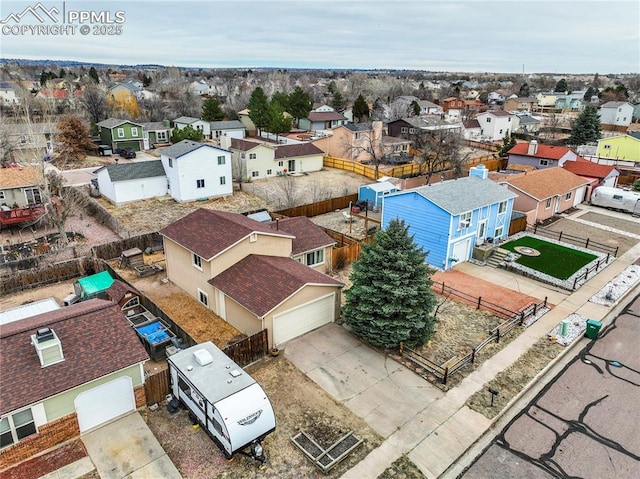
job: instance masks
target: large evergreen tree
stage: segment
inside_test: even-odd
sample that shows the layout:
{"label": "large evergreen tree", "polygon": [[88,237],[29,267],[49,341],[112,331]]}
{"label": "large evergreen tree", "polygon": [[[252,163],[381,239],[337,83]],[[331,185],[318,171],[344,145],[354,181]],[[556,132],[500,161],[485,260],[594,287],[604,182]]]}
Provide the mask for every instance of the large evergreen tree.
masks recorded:
{"label": "large evergreen tree", "polygon": [[192,127],[191,125],[188,125],[181,129],[176,127],[173,129],[171,137],[171,142],[175,144],[185,139],[198,142],[202,141],[204,137],[203,132]]}
{"label": "large evergreen tree", "polygon": [[434,329],[435,319],[432,313],[436,302],[435,295],[432,291],[431,271],[425,262],[427,254],[415,244],[403,221],[392,220],[385,230],[377,232],[373,244],[364,244],[359,261],[353,262],[353,271],[350,278],[353,284],[345,293],[346,301],[343,312],[346,322],[355,333],[371,344],[378,347],[395,348],[402,342],[408,345],[424,344],[432,334]]}
{"label": "large evergreen tree", "polygon": [[225,114],[216,98],[211,97],[206,99],[203,103],[202,108],[202,119],[209,122],[214,121],[219,121],[224,119]]}
{"label": "large evergreen tree", "polygon": [[292,126],[292,122],[291,117],[285,116],[283,107],[276,101],[272,101],[267,112],[267,120],[264,128],[271,133],[276,135],[276,140],[279,135],[289,132]]}
{"label": "large evergreen tree", "polygon": [[297,86],[292,93],[289,94],[289,107],[288,111],[295,119],[297,124],[300,119],[308,117],[313,105],[313,103],[309,95],[301,88]]}
{"label": "large evergreen tree", "polygon": [[601,123],[596,106],[589,104],[584,109],[577,117],[572,126],[571,136],[567,142],[571,145],[583,145],[592,142],[597,142],[597,140],[601,138]]}
{"label": "large evergreen tree", "polygon": [[261,87],[256,87],[252,93],[248,102],[249,116],[252,121],[258,130],[258,134],[262,128],[266,126],[268,120],[269,100]]}
{"label": "large evergreen tree", "polygon": [[361,93],[356,99],[353,106],[353,111],[352,109],[354,119],[358,122],[366,121],[368,119],[370,112],[369,106]]}
{"label": "large evergreen tree", "polygon": [[563,78],[558,81],[555,87],[554,92],[564,93],[568,91],[568,87],[566,79]]}

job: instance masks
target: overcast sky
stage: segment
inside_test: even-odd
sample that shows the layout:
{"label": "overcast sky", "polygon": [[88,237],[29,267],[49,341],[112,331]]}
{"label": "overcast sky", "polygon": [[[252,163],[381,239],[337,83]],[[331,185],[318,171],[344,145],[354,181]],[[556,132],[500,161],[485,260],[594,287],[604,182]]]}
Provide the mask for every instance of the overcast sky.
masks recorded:
{"label": "overcast sky", "polygon": [[[414,69],[434,71],[501,72],[537,72],[562,73],[636,73],[640,71],[640,1],[572,0],[549,2],[530,0],[489,1],[469,0],[386,0],[206,1],[194,2],[155,0],[111,1],[40,1],[48,11],[55,7],[60,13],[42,23],[29,12],[16,22],[16,16],[30,6],[35,7],[39,1],[21,2],[1,0],[0,7],[1,28],[0,55],[5,58],[60,59],[119,64],[156,63],[166,65],[201,67],[247,67],[377,69]],[[77,21],[75,34],[63,35],[22,33],[17,29],[32,25],[63,25],[63,12],[108,12],[112,20],[118,11],[123,12],[122,34],[102,35],[101,23],[94,23],[89,34],[81,35]]]}

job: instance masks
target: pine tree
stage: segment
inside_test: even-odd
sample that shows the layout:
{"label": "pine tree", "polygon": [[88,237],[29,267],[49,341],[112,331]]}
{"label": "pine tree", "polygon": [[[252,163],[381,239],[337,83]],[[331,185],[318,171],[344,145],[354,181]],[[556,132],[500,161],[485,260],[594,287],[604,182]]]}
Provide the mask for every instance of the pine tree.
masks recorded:
{"label": "pine tree", "polygon": [[208,98],[203,102],[202,109],[202,119],[209,122],[214,121],[219,121],[224,119],[225,114],[216,98]]}
{"label": "pine tree", "polygon": [[96,83],[99,83],[99,77],[96,69],[92,66],[89,70],[88,76]]}
{"label": "pine tree", "polygon": [[574,122],[572,128],[571,135],[568,141],[568,144],[573,145],[583,145],[592,142],[597,142],[597,140],[601,138],[601,124],[597,109],[594,105],[588,104],[578,116]]}
{"label": "pine tree", "polygon": [[363,244],[362,252],[359,260],[353,263],[353,271],[350,278],[353,284],[345,293],[346,301],[343,312],[346,322],[355,333],[371,344],[378,347],[395,348],[402,342],[408,345],[424,344],[433,333],[435,320],[432,314],[436,302],[435,295],[432,291],[431,271],[425,262],[427,254],[415,243],[403,221],[392,220],[384,230],[377,233],[373,244]]}
{"label": "pine tree", "polygon": [[268,120],[268,116],[269,102],[266,95],[261,87],[256,87],[252,93],[248,103],[249,115],[250,118],[260,133],[260,131],[266,124]]}
{"label": "pine tree", "polygon": [[288,111],[296,120],[296,124],[301,119],[307,117],[312,109],[313,103],[308,94],[298,86],[289,95],[289,107]]}
{"label": "pine tree", "polygon": [[185,139],[198,142],[202,141],[204,137],[203,132],[194,128],[190,124],[181,129],[177,128],[177,127],[173,129],[171,138],[171,142],[175,144]]}
{"label": "pine tree", "polygon": [[554,90],[554,92],[557,92],[564,93],[568,91],[568,87],[567,82],[564,78],[558,81]]}
{"label": "pine tree", "polygon": [[353,106],[353,118],[360,122],[367,120],[370,114],[370,110],[368,105],[361,93],[356,99]]}
{"label": "pine tree", "polygon": [[500,157],[506,157],[509,151],[517,144],[517,140],[513,134],[508,134],[503,137],[503,144],[497,148]]}

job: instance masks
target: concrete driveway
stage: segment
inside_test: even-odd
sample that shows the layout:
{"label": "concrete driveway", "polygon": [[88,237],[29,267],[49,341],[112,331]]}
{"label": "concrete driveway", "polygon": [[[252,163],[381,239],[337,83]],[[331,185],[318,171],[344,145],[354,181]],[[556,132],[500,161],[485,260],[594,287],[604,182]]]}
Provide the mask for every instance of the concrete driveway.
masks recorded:
{"label": "concrete driveway", "polygon": [[365,420],[377,433],[386,438],[434,401],[443,396],[441,391],[391,358],[386,357],[368,346],[337,324],[331,323],[287,343],[284,349],[286,358],[337,400],[341,401],[357,415]]}
{"label": "concrete driveway", "polygon": [[82,440],[92,461],[96,467],[101,479],[154,479],[158,478],[169,479],[182,479],[180,474],[140,415],[135,412],[82,436]]}

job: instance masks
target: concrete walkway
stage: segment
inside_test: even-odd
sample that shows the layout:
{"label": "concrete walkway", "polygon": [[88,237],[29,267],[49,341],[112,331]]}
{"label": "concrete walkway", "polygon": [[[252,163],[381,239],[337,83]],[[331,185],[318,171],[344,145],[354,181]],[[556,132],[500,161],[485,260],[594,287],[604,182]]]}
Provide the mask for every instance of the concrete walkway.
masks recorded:
{"label": "concrete walkway", "polygon": [[[576,291],[572,293],[500,270],[466,263],[459,265],[456,269],[540,299],[546,299],[556,306],[494,356],[486,361],[458,385],[445,393],[432,386],[419,389],[419,385],[412,382],[405,388],[388,389],[389,383],[400,376],[402,370],[387,364],[380,370],[382,358],[347,333],[340,334],[335,326],[322,332],[328,336],[319,342],[312,333],[288,345],[285,351],[288,358],[337,399],[344,403],[386,439],[362,461],[343,475],[343,479],[359,479],[365,477],[376,477],[401,455],[406,454],[429,479],[439,477],[490,429],[495,420],[491,420],[465,406],[466,400],[514,362],[540,338],[572,313],[599,320],[603,320],[613,308],[591,303],[589,299],[615,277],[640,257],[640,242]],[[640,284],[636,284],[624,297],[629,297],[640,290]],[[359,355],[358,365],[344,363]],[[325,353],[332,357],[328,362],[322,360]],[[332,344],[328,352],[323,349],[328,343]],[[365,372],[364,377],[358,372],[358,367]],[[349,353],[356,349],[355,357]],[[563,353],[555,362],[567,355]]]}

